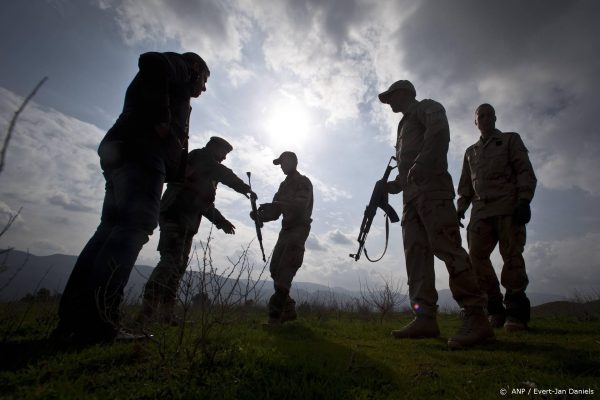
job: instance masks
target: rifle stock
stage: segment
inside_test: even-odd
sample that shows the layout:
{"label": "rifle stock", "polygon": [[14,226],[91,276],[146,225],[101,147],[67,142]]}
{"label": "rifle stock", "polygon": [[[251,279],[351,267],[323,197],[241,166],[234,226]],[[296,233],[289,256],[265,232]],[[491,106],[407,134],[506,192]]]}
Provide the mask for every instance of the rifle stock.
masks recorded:
{"label": "rifle stock", "polygon": [[[392,156],[389,161],[382,178],[375,183],[370,200],[365,209],[363,219],[361,223],[360,230],[357,240],[359,244],[359,248],[355,254],[349,254],[350,257],[358,261],[363,251],[367,259],[372,262],[379,261],[383,256],[387,248],[387,244],[389,229],[388,219],[393,223],[398,222],[400,218],[388,201],[388,195],[386,186],[390,173],[396,166],[391,165],[392,161],[397,159]],[[366,239],[377,211],[377,208],[381,208],[386,213],[386,243],[384,251],[381,257],[376,260],[371,260],[368,255],[365,246]]]}

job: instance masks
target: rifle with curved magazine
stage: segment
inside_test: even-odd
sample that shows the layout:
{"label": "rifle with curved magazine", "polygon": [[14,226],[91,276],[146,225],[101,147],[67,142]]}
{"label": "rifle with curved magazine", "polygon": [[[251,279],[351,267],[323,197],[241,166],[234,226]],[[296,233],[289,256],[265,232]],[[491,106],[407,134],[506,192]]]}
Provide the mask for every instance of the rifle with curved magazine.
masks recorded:
{"label": "rifle with curved magazine", "polygon": [[[396,157],[392,156],[389,161],[383,176],[380,180],[376,182],[368,205],[366,207],[357,240],[359,244],[358,252],[348,255],[358,261],[363,251],[366,258],[372,262],[376,262],[382,259],[387,249],[389,234],[389,221],[394,223],[400,220],[398,215],[388,201],[388,194],[386,186],[390,173],[397,165],[391,165],[392,160],[396,161]],[[368,257],[368,253],[365,247],[365,242],[374,218],[377,212],[377,208],[381,208],[385,212],[386,216],[385,226],[386,228],[386,238],[385,247],[382,255],[378,258],[374,260]]]}

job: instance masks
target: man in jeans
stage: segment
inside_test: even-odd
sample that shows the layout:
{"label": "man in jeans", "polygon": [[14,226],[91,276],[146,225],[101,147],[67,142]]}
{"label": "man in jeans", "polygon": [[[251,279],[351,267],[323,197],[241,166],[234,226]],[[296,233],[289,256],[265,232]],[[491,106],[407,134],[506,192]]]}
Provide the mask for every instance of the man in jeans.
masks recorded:
{"label": "man in jeans", "polygon": [[181,180],[185,170],[191,97],[199,97],[205,89],[210,72],[204,60],[195,53],[165,53],[149,52],[141,55],[138,62],[139,70],[127,89],[122,113],[101,142],[98,151],[106,183],[105,197],[99,226],[80,254],[64,290],[59,307],[59,323],[52,335],[53,339],[63,342],[89,344],[110,342],[120,335],[120,320],[119,309],[123,296],[123,291],[138,255],[157,225],[163,183]]}

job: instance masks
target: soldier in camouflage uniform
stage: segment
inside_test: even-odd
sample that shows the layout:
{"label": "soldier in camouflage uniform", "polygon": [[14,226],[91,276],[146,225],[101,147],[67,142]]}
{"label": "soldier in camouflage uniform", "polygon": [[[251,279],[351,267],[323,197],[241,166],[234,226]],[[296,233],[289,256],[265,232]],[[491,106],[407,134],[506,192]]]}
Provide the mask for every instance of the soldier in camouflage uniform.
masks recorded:
{"label": "soldier in camouflage uniform", "polygon": [[[268,324],[273,325],[296,319],[295,302],[289,295],[293,279],[297,271],[302,265],[306,241],[310,232],[313,203],[313,191],[312,184],[308,178],[297,171],[298,160],[295,153],[286,151],[272,163],[280,166],[286,177],[280,186],[271,203],[262,204],[257,211],[259,220],[264,222],[277,220],[283,214],[282,227],[272,255],[270,266],[270,273],[274,283],[274,293],[271,297],[268,304]],[[252,212],[250,215],[253,220],[257,217]]]}
{"label": "soldier in camouflage uniform", "polygon": [[194,150],[189,153],[184,183],[169,183],[161,200],[159,224],[160,228],[160,237],[158,247],[160,254],[160,261],[152,273],[144,289],[141,319],[144,322],[154,318],[164,322],[176,322],[173,312],[179,283],[187,268],[193,238],[197,232],[203,216],[227,234],[235,234],[235,227],[214,206],[217,186],[219,182],[242,194],[256,196],[247,185],[228,168],[221,164],[233,147],[225,140],[219,137],[211,137],[204,148]]}
{"label": "soldier in camouflage uniform", "polygon": [[[466,150],[458,191],[459,196],[457,212],[460,219],[464,218],[466,210],[473,204],[470,221],[467,229],[470,259],[479,276],[480,285],[489,298],[487,306],[490,321],[495,328],[504,326],[507,331],[525,330],[530,317],[530,303],[525,293],[528,282],[523,255],[526,238],[525,224],[531,219],[530,204],[534,194],[537,181],[527,151],[519,134],[512,132],[502,132],[495,128],[496,117],[494,108],[488,104],[482,104],[477,108],[475,123],[481,133],[480,139]],[[501,281],[506,290],[504,299],[505,309],[498,279],[490,260],[490,255],[498,243],[504,263],[501,274]]]}
{"label": "soldier in camouflage uniform", "polygon": [[445,262],[450,278],[450,288],[454,298],[464,310],[463,324],[458,333],[447,341],[451,349],[470,347],[493,337],[494,333],[484,313],[485,298],[479,287],[476,273],[469,260],[468,254],[462,247],[456,212],[453,201],[454,193],[452,179],[447,170],[447,154],[450,137],[448,122],[443,105],[429,99],[417,101],[415,87],[407,80],[396,81],[387,91],[379,95],[380,102],[390,105],[393,112],[403,112],[403,117],[399,124],[396,147],[399,173],[396,179],[388,183],[388,192],[394,194],[403,191],[404,209],[402,219],[404,247],[411,305],[416,318],[402,329],[393,331],[392,335],[397,338],[438,337],[440,333],[436,318],[438,294],[435,287],[434,255]]}

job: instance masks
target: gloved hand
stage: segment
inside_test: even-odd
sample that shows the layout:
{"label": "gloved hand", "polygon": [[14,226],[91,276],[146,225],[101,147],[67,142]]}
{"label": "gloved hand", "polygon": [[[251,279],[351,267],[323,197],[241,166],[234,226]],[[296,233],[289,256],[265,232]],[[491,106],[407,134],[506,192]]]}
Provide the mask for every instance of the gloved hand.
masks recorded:
{"label": "gloved hand", "polygon": [[260,221],[265,222],[272,221],[278,219],[281,214],[281,205],[277,203],[264,203],[259,206],[258,210],[258,214]]}
{"label": "gloved hand", "polygon": [[399,193],[404,189],[400,180],[400,176],[398,175],[393,181],[389,181],[386,183],[386,187],[387,193],[392,194],[397,194]]}
{"label": "gloved hand", "polygon": [[465,218],[465,211],[457,210],[457,214],[458,224],[461,228],[464,228],[464,224],[460,221]]}
{"label": "gloved hand", "polygon": [[525,225],[530,221],[531,217],[531,211],[529,201],[522,199],[518,200],[518,201],[514,211],[513,218],[514,223],[520,225]]}
{"label": "gloved hand", "polygon": [[227,234],[235,234],[235,227],[232,223],[225,219],[219,223],[217,227],[217,228],[222,230]]}

